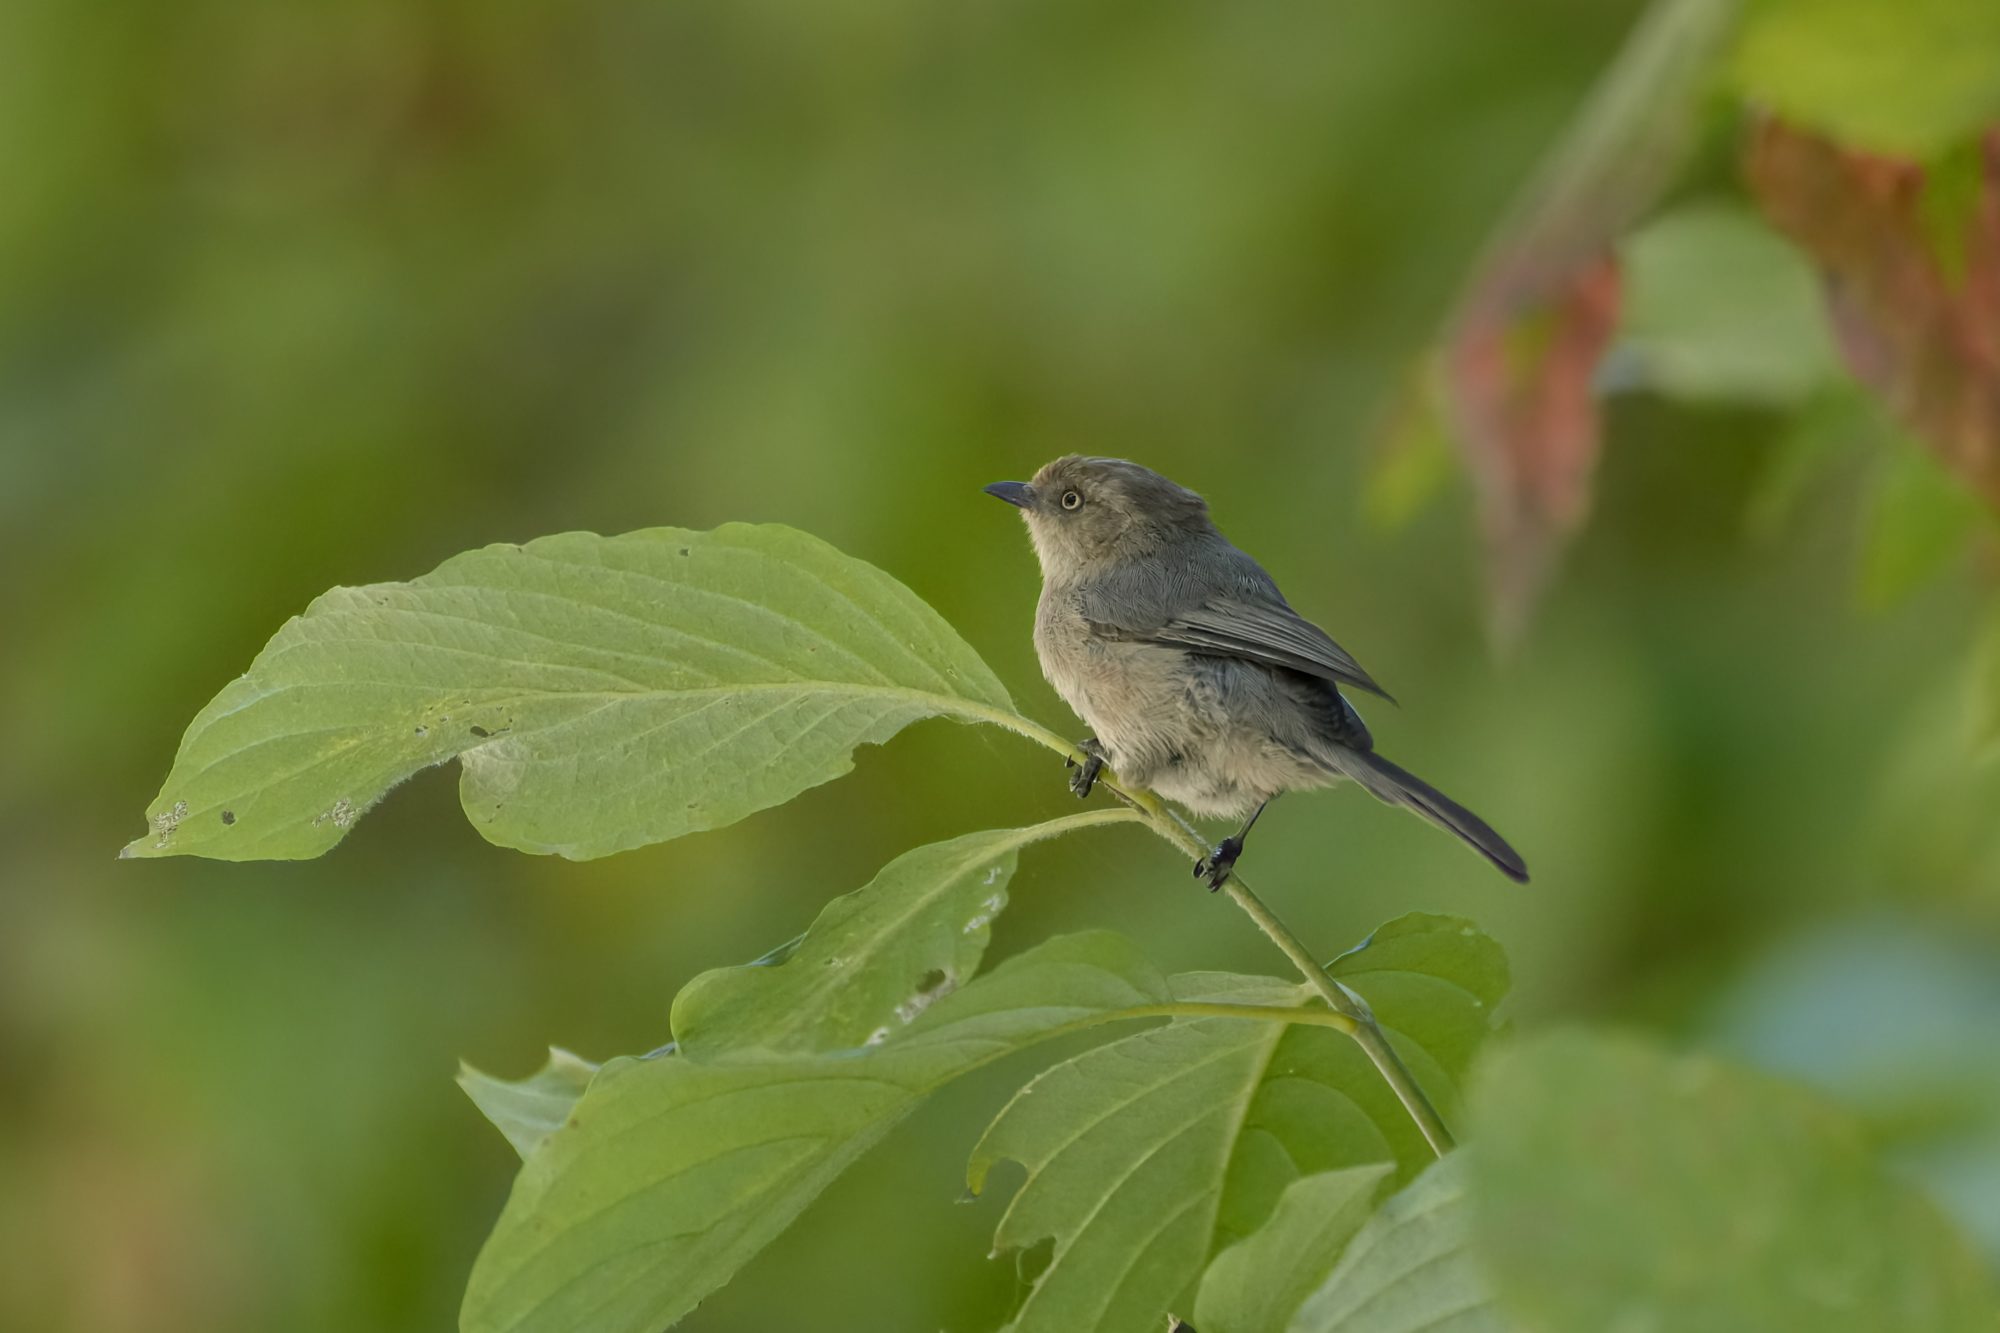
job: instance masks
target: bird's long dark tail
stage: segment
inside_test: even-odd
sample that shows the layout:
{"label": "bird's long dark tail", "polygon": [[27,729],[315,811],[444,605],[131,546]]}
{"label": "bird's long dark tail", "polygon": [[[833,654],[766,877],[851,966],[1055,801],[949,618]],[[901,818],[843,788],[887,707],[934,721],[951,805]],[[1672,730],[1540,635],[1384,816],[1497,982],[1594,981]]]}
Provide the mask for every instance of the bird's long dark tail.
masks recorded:
{"label": "bird's long dark tail", "polygon": [[1350,750],[1343,753],[1343,770],[1383,802],[1410,808],[1439,826],[1457,835],[1512,879],[1525,883],[1529,877],[1525,862],[1510,844],[1476,815],[1414,775],[1374,753]]}

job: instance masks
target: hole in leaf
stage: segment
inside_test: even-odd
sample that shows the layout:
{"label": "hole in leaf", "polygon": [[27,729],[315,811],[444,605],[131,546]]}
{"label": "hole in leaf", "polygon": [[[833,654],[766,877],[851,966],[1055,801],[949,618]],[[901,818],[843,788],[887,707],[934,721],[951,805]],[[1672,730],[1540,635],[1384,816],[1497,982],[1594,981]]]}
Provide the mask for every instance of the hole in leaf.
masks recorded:
{"label": "hole in leaf", "polygon": [[1044,1237],[1032,1245],[1016,1252],[1015,1266],[1018,1279],[1025,1288],[1034,1285],[1048,1269],[1052,1263],[1055,1246],[1055,1237]]}

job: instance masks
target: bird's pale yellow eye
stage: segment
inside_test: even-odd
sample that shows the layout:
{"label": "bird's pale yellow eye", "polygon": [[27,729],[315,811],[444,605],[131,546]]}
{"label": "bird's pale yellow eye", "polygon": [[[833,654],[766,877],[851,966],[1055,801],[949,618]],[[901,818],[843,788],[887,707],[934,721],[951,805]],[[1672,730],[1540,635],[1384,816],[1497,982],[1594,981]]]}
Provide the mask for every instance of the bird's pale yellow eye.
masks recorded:
{"label": "bird's pale yellow eye", "polygon": [[1078,509],[1083,502],[1081,495],[1076,490],[1068,490],[1061,496],[1061,504],[1064,509],[1072,511]]}

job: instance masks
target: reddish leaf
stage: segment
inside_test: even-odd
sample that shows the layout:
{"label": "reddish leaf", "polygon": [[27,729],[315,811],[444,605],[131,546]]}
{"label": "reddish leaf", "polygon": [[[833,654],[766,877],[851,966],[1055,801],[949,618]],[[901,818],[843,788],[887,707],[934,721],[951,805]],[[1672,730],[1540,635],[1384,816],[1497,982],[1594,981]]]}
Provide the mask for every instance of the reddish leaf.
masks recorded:
{"label": "reddish leaf", "polygon": [[1655,0],[1514,208],[1460,306],[1447,341],[1445,386],[1453,423],[1481,493],[1495,634],[1504,643],[1516,636],[1561,544],[1588,512],[1589,484],[1599,445],[1599,421],[1591,379],[1615,325],[1620,287],[1611,245],[1656,199],[1684,155],[1697,107],[1735,13],[1734,0]]}
{"label": "reddish leaf", "polygon": [[1584,519],[1600,438],[1598,406],[1592,383],[1595,368],[1616,327],[1620,275],[1608,249],[1586,260],[1555,283],[1543,307],[1524,317],[1504,318],[1496,308],[1462,320],[1448,351],[1448,371],[1459,434],[1479,487],[1496,629],[1503,643],[1516,636],[1562,542]]}
{"label": "reddish leaf", "polygon": [[1926,198],[1927,170],[1912,161],[1854,151],[1771,117],[1754,126],[1745,158],[1745,176],[1769,219],[1816,259],[1823,272],[1834,326],[1847,363],[1965,484],[2000,509],[2000,126],[1982,139],[1978,184],[1956,220],[1961,235],[1935,244],[1938,225]]}

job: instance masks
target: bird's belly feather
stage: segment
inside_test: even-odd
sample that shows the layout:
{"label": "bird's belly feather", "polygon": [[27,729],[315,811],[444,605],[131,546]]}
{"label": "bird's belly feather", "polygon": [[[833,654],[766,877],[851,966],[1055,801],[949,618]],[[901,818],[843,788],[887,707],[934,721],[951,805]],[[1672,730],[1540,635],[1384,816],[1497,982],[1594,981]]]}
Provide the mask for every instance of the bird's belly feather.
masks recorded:
{"label": "bird's belly feather", "polygon": [[1223,659],[1197,657],[1177,648],[1064,632],[1065,607],[1044,605],[1037,617],[1036,647],[1046,679],[1093,731],[1119,777],[1149,788],[1201,815],[1242,816],[1279,791],[1327,785],[1335,775],[1246,718],[1246,704],[1271,681],[1263,669]]}

